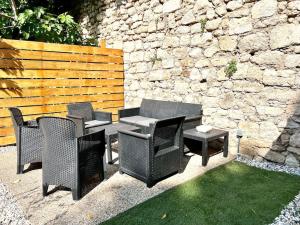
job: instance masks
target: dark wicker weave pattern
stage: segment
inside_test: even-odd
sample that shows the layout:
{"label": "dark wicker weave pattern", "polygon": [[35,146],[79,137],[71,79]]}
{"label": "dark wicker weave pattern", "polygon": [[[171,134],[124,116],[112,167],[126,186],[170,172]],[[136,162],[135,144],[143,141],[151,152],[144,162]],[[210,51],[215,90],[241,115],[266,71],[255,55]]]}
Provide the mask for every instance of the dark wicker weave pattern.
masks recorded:
{"label": "dark wicker weave pattern", "polygon": [[42,148],[43,136],[41,131],[37,125],[36,121],[29,121],[25,122],[22,115],[21,111],[17,108],[9,108],[11,115],[13,123],[16,138],[17,150],[17,174],[23,173],[24,165],[29,163],[40,162],[42,161]]}
{"label": "dark wicker weave pattern", "polygon": [[151,134],[143,134],[135,132],[123,130],[119,131],[119,149],[120,173],[124,172],[145,182],[149,188],[159,180],[173,173],[180,172],[181,170],[181,165],[183,154],[183,141],[182,128],[184,117],[177,117],[175,118],[159,120],[150,126]]}
{"label": "dark wicker weave pattern", "polygon": [[71,188],[74,200],[78,200],[81,196],[82,189],[86,180],[98,174],[103,181],[104,177],[104,171],[103,158],[105,151],[105,141],[104,130],[103,130],[76,138],[76,124],[72,121],[68,119],[53,117],[40,117],[38,121],[45,137],[44,141],[43,160],[43,195],[47,195],[48,185],[59,185]]}

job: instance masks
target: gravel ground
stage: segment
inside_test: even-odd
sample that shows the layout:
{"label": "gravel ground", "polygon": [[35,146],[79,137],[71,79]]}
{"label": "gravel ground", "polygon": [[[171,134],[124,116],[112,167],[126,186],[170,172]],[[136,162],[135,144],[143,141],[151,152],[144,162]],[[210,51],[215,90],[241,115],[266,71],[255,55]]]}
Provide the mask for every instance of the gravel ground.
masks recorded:
{"label": "gravel ground", "polygon": [[[295,199],[288,204],[281,212],[279,216],[275,218],[274,222],[269,225],[300,225],[300,191],[299,193],[295,198]],[[248,165],[272,171],[278,171],[300,176],[300,168],[291,167],[270,162],[265,161],[261,162],[253,160],[251,160],[241,155],[239,155],[236,159],[236,161],[242,162]]]}
{"label": "gravel ground", "polygon": [[246,157],[242,155],[238,155],[240,156],[237,156],[236,161],[239,161],[245,163],[250,166],[253,166],[259,168],[265,169],[271,171],[283,172],[291,174],[300,176],[300,166],[299,168],[295,167],[291,167],[284,165],[279,164],[266,161],[261,161],[251,160]]}
{"label": "gravel ground", "polygon": [[[0,224],[7,225],[31,225],[31,223],[27,220],[25,215],[19,206],[16,200],[8,190],[4,184],[0,181]],[[300,225],[300,191],[296,198],[288,204],[282,211],[280,215],[274,219],[274,221],[271,225]],[[239,156],[235,159],[248,165],[272,171],[278,171],[296,175],[300,176],[300,168],[295,168],[264,161],[262,162],[251,160],[243,156]],[[3,153],[15,151],[16,147],[14,146],[7,146],[9,147],[0,148],[0,153]]]}
{"label": "gravel ground", "polygon": [[4,153],[14,151],[16,151],[16,146],[7,146],[5,147],[1,147],[0,149],[0,153]]}
{"label": "gravel ground", "polygon": [[23,212],[18,205],[15,200],[7,189],[4,184],[0,183],[0,223],[1,225],[5,225],[9,224],[12,225],[31,225],[31,224],[25,217]]}

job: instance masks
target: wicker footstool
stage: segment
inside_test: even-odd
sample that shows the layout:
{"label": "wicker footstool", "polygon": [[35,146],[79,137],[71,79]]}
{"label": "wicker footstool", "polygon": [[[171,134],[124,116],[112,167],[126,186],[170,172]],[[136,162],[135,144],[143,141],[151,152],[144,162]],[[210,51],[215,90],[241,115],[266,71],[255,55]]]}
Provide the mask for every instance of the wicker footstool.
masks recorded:
{"label": "wicker footstool", "polygon": [[194,129],[185,130],[184,133],[184,138],[190,139],[201,142],[202,160],[202,165],[205,166],[207,165],[208,159],[208,142],[216,140],[220,138],[220,137],[224,137],[224,143],[223,152],[223,156],[226,157],[228,156],[228,146],[229,132],[224,130],[214,129],[207,133],[203,133],[199,132],[194,128]]}

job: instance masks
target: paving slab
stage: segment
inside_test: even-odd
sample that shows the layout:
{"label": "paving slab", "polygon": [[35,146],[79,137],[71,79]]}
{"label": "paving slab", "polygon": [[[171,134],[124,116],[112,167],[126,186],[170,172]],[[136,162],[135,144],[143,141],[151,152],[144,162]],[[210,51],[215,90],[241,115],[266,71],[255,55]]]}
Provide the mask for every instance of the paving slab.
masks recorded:
{"label": "paving slab", "polygon": [[26,218],[34,225],[46,224],[49,225],[67,224],[71,225],[98,224],[130,208],[171,188],[232,160],[233,156],[225,158],[220,154],[215,155],[210,158],[207,167],[201,166],[201,156],[197,155],[189,154],[184,159],[186,167],[183,173],[172,176],[160,182],[150,189],[142,182],[125,174],[121,175],[118,171],[118,161],[112,165],[108,165],[108,179],[97,186],[79,201],[73,201],[71,191],[59,190],[45,197],[42,196],[42,169],[34,169],[18,176],[16,173],[16,151],[9,151],[4,151],[0,155],[0,183],[4,184],[19,206],[24,213]]}

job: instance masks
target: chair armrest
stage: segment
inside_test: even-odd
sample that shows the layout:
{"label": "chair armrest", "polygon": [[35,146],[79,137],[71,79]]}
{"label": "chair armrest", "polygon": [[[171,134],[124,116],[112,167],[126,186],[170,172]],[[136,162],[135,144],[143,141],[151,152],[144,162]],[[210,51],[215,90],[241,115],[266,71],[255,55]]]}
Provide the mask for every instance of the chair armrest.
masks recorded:
{"label": "chair armrest", "polygon": [[137,107],[135,108],[121,109],[118,111],[119,117],[120,118],[126,117],[135,116],[139,115],[140,107]]}
{"label": "chair armrest", "polygon": [[85,132],[84,118],[82,117],[77,116],[73,115],[67,115],[67,118],[71,120],[75,123],[76,127],[76,137],[83,136]]}
{"label": "chair armrest", "polygon": [[[28,142],[37,142],[36,144],[38,145],[42,144],[40,143],[39,142],[43,136],[43,134],[39,127],[37,126],[19,126],[18,128],[18,132],[23,141]],[[40,140],[35,140],[38,139]]]}
{"label": "chair armrest", "polygon": [[150,134],[143,134],[131,131],[125,130],[119,130],[118,133],[122,135],[123,134],[131,136],[136,138],[148,140],[152,137],[151,136]]}
{"label": "chair armrest", "polygon": [[24,124],[29,127],[38,127],[38,124],[36,120],[28,120],[30,121],[26,121]]}
{"label": "chair armrest", "polygon": [[112,124],[112,113],[108,112],[99,111],[94,111],[95,119],[95,120],[104,121],[110,121]]}

